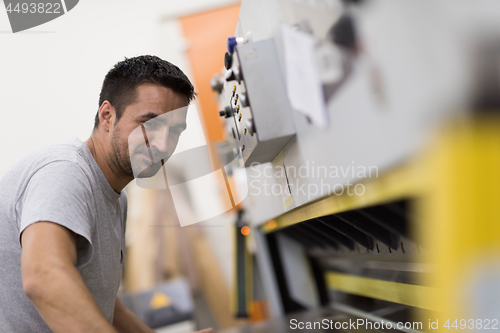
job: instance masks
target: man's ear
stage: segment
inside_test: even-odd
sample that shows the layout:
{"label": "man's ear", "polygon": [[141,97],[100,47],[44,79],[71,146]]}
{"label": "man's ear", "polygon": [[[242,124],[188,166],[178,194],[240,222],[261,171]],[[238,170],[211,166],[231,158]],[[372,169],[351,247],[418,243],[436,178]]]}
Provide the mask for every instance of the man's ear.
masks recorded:
{"label": "man's ear", "polygon": [[112,125],[112,121],[114,121],[116,115],[114,107],[112,106],[110,102],[106,100],[107,101],[104,101],[99,109],[99,120],[100,124],[99,127],[100,127],[107,132],[109,132],[110,128]]}

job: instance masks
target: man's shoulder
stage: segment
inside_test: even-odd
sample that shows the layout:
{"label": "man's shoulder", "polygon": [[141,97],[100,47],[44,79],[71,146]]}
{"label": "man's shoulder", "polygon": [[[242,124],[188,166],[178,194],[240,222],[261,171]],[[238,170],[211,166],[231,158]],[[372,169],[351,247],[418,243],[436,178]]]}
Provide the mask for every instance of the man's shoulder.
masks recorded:
{"label": "man's shoulder", "polygon": [[55,174],[63,179],[68,178],[86,178],[86,181],[93,182],[93,174],[89,159],[86,155],[84,149],[88,149],[85,144],[78,140],[71,140],[65,142],[44,147],[33,153],[34,163],[32,172],[51,173]]}
{"label": "man's shoulder", "polygon": [[46,146],[33,151],[26,155],[7,171],[2,180],[8,182],[23,183],[27,182],[36,174],[40,172],[51,170],[58,173],[68,169],[72,169],[80,173],[88,175],[90,172],[90,168],[83,152],[84,147],[82,142],[78,140],[71,140],[63,143]]}
{"label": "man's shoulder", "polygon": [[[72,140],[69,140],[62,143],[45,146],[36,150],[25,156],[21,162],[23,164],[31,167],[31,171],[36,172],[37,170],[55,162],[68,162],[72,164],[77,165],[85,171],[89,168],[89,163],[86,158],[84,150],[86,148],[84,143],[76,139]],[[66,163],[56,163],[56,165],[61,165]]]}
{"label": "man's shoulder", "polygon": [[81,163],[83,158],[82,153],[83,148],[84,144],[80,141],[76,140],[69,140],[62,143],[45,146],[38,149],[34,151],[27,155],[24,159],[33,160],[33,162],[37,162],[39,164],[49,163],[57,161],[66,161],[74,163]]}

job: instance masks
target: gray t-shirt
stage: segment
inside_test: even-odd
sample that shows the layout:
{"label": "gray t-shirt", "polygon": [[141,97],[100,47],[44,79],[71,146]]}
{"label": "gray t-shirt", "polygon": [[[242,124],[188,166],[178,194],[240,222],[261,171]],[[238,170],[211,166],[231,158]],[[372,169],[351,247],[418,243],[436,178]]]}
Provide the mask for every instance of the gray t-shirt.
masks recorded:
{"label": "gray t-shirt", "polygon": [[49,146],[38,150],[25,157],[7,172],[0,181],[0,332],[33,332],[42,333],[51,331],[40,316],[32,303],[23,292],[21,270],[21,255],[20,236],[24,229],[30,225],[39,221],[50,221],[61,225],[77,233],[77,269],[108,320],[111,324],[113,317],[115,300],[123,267],[125,248],[124,238],[127,203],[127,199],[124,191],[119,194],[113,190],[86,145],[76,138],[62,144]]}

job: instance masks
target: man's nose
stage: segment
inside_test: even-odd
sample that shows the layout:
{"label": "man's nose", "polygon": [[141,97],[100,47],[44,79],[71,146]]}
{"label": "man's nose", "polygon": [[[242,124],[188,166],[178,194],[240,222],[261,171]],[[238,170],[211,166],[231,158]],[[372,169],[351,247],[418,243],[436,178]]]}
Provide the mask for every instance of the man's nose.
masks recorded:
{"label": "man's nose", "polygon": [[168,142],[169,130],[168,126],[165,127],[160,129],[154,132],[153,141],[149,143],[156,148],[160,153],[166,153],[168,150]]}

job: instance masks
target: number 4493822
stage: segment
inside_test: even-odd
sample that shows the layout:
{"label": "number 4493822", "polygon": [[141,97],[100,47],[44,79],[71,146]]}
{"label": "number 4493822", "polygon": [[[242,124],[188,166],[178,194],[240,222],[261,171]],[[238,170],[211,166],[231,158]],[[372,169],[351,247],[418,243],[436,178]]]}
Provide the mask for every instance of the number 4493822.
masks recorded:
{"label": "number 4493822", "polygon": [[18,13],[36,13],[57,14],[61,14],[61,3],[17,3],[12,9],[12,3],[8,3],[10,4],[5,8],[9,14],[13,12]]}
{"label": "number 4493822", "polygon": [[451,323],[449,319],[448,319],[443,327],[449,328],[462,329],[498,329],[498,319],[483,319],[485,320],[479,319],[468,319],[470,320],[463,319],[459,320],[457,319]]}

